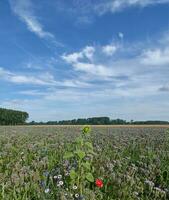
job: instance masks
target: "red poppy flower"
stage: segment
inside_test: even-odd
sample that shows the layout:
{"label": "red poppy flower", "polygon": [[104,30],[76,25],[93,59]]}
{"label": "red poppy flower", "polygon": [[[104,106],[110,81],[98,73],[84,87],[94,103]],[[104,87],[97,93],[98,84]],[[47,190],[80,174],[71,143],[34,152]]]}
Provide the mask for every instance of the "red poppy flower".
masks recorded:
{"label": "red poppy flower", "polygon": [[103,181],[100,179],[96,179],[96,182],[95,183],[97,187],[102,188],[103,186]]}

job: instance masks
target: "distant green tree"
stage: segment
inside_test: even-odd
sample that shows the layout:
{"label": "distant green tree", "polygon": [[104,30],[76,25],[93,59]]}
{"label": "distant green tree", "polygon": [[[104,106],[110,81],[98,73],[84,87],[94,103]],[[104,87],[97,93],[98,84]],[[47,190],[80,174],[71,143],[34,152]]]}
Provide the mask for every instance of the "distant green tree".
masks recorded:
{"label": "distant green tree", "polygon": [[0,109],[0,125],[20,125],[25,124],[27,119],[28,119],[29,115],[27,112],[18,111],[9,109],[1,108]]}

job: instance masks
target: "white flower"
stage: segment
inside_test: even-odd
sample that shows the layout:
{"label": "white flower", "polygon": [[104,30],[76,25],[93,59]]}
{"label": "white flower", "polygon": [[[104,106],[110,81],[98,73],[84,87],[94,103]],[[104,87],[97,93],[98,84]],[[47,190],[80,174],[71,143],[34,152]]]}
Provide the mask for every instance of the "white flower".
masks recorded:
{"label": "white flower", "polygon": [[63,181],[58,181],[60,182],[56,185],[59,187],[63,185]]}
{"label": "white flower", "polygon": [[45,188],[45,193],[50,193],[48,192],[50,191],[48,187],[46,190]]}
{"label": "white flower", "polygon": [[75,197],[78,198],[79,196],[79,194],[75,194]]}
{"label": "white flower", "polygon": [[136,196],[140,195],[139,194],[139,193],[135,191],[133,194]]}
{"label": "white flower", "polygon": [[69,174],[69,172],[67,172],[66,171],[65,176],[68,176]]}
{"label": "white flower", "polygon": [[62,175],[58,175],[57,178],[60,179],[62,178]]}
{"label": "white flower", "polygon": [[74,185],[73,188],[75,190],[78,188],[76,187],[78,186]]}
{"label": "white flower", "polygon": [[148,180],[147,180],[144,182],[150,186],[150,187],[154,187],[154,183],[152,181]]}
{"label": "white flower", "polygon": [[59,184],[62,185],[63,185],[63,181],[59,181]]}
{"label": "white flower", "polygon": [[166,192],[160,188],[156,187],[154,187],[155,191],[160,193],[164,195],[165,195]]}

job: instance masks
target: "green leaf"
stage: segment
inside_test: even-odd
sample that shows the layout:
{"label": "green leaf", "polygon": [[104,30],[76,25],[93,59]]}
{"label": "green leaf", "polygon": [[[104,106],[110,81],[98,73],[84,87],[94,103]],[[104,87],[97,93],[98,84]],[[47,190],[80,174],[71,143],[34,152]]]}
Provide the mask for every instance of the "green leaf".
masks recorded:
{"label": "green leaf", "polygon": [[69,159],[75,156],[74,155],[72,152],[66,152],[63,157],[65,159]]}
{"label": "green leaf", "polygon": [[164,171],[163,174],[163,178],[166,182],[168,176],[168,172],[166,171]]}
{"label": "green leaf", "polygon": [[94,182],[94,178],[92,174],[91,173],[87,173],[86,178],[89,182]]}
{"label": "green leaf", "polygon": [[77,174],[75,171],[75,170],[72,169],[70,172],[70,178],[74,180],[75,178],[76,180]]}
{"label": "green leaf", "polygon": [[84,151],[79,150],[75,151],[75,152],[81,160],[82,159],[86,156],[84,155],[86,155]]}
{"label": "green leaf", "polygon": [[83,134],[84,134],[88,135],[91,129],[89,126],[85,126],[83,129]]}
{"label": "green leaf", "polygon": [[79,136],[76,140],[76,143],[80,145],[83,145],[83,139],[80,137]]}
{"label": "green leaf", "polygon": [[91,153],[92,157],[94,154],[96,156],[97,155],[93,150],[89,150],[88,152],[89,156]]}
{"label": "green leaf", "polygon": [[93,150],[93,146],[92,143],[88,142],[85,142],[85,147],[86,145],[89,149]]}
{"label": "green leaf", "polygon": [[90,170],[91,168],[91,166],[89,162],[86,162],[82,164],[86,169]]}

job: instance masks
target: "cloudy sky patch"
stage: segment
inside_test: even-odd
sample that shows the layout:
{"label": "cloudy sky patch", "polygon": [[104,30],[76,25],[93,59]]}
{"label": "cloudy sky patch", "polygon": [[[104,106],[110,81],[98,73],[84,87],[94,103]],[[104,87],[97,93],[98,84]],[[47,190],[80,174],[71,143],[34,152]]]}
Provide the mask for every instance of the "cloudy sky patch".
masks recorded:
{"label": "cloudy sky patch", "polygon": [[71,2],[63,1],[43,1],[37,0],[36,3],[32,0],[2,0],[0,3],[0,16],[2,20],[0,24],[0,90],[1,94],[0,99],[0,106],[3,107],[24,110],[30,112],[30,120],[56,120],[76,118],[81,117],[104,116],[109,116],[113,118],[119,118],[141,120],[155,119],[164,120],[169,120],[169,107],[167,99],[169,98],[169,39],[168,35],[169,31],[169,0],[159,0],[155,1],[149,0],[89,0],[86,4],[81,0],[76,0]]}

